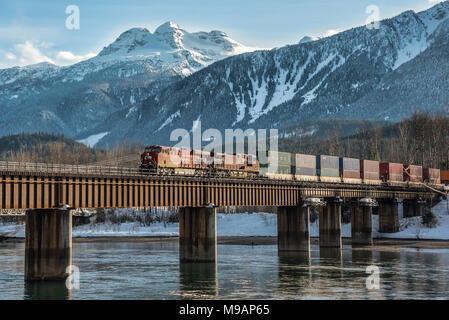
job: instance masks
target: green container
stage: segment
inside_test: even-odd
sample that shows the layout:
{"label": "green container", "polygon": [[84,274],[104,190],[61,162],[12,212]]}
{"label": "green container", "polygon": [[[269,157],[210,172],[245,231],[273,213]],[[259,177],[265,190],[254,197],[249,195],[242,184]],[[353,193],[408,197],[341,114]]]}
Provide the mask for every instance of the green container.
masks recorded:
{"label": "green container", "polygon": [[260,169],[261,173],[265,173],[280,174],[291,174],[291,166],[280,165],[279,164],[275,170],[270,172],[268,166],[261,166]]}
{"label": "green container", "polygon": [[277,160],[279,166],[291,166],[293,162],[292,161],[292,157],[293,155],[291,153],[275,151],[266,151],[264,154],[258,153],[258,160],[261,166],[268,166],[267,161],[269,162],[270,161],[270,157],[275,157]]}
{"label": "green container", "polygon": [[317,169],[317,174],[324,177],[336,177],[338,178],[340,176],[339,169],[334,169],[324,168],[322,169]]}

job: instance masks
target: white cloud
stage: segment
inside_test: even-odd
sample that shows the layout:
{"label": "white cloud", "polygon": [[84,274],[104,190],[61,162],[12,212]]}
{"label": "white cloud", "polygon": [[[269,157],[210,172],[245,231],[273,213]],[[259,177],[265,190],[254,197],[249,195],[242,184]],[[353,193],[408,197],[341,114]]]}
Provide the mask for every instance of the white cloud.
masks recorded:
{"label": "white cloud", "polygon": [[427,1],[431,4],[436,4],[437,3],[447,1],[445,0],[429,0]]}
{"label": "white cloud", "polygon": [[40,42],[40,43],[30,41],[26,41],[23,43],[14,45],[13,49],[8,51],[2,50],[0,48],[0,69],[15,66],[24,66],[43,62],[47,62],[58,65],[71,65],[96,56],[96,53],[88,53],[84,55],[78,55],[69,51],[60,51],[56,52],[49,49],[53,46],[51,43]]}
{"label": "white cloud", "polygon": [[[21,66],[22,66],[44,62],[54,63],[54,61],[47,56],[42,53],[38,48],[34,46],[32,42],[28,41],[22,44],[18,44],[14,46],[17,52],[18,56],[14,60]],[[9,56],[12,58],[12,55]]]}
{"label": "white cloud", "polygon": [[93,53],[89,53],[85,55],[76,55],[71,52],[67,51],[60,51],[56,54],[56,58],[59,63],[63,65],[78,63],[79,62],[93,57],[97,55]]}
{"label": "white cloud", "polygon": [[14,54],[10,52],[7,52],[5,55],[6,59],[12,61],[16,60],[17,58],[18,57]]}

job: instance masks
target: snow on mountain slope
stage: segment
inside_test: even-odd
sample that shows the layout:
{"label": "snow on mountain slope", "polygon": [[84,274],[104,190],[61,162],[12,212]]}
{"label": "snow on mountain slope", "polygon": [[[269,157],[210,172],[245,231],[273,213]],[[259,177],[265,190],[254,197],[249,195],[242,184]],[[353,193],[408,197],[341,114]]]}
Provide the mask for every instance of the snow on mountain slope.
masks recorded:
{"label": "snow on mountain slope", "polygon": [[[175,128],[190,129],[194,120],[201,117],[203,127],[222,129],[235,127],[244,128],[268,128],[292,125],[313,119],[348,118],[361,118],[382,119],[387,116],[382,111],[388,109],[388,118],[400,121],[406,110],[401,106],[401,113],[394,111],[398,101],[390,105],[366,104],[360,110],[357,103],[385,84],[388,76],[405,69],[401,68],[418,60],[424,53],[431,55],[442,49],[436,45],[449,37],[442,29],[449,20],[449,1],[444,1],[424,12],[407,11],[395,17],[381,21],[379,29],[369,29],[363,26],[345,31],[330,37],[301,43],[267,51],[257,51],[236,56],[217,62],[166,88],[144,102],[139,108],[133,121],[120,124],[120,132],[110,132],[114,138],[124,135],[131,139],[140,139],[146,135],[151,142],[169,143],[169,133]],[[447,95],[448,89],[443,81],[444,86],[435,86],[432,96],[423,95],[421,100],[427,110],[441,111],[441,101],[445,100],[448,105]],[[449,72],[449,65],[445,63],[440,64],[434,59],[427,59],[423,68],[440,69],[443,74]],[[392,96],[402,96],[401,105],[408,105],[409,111],[422,107],[399,92],[391,92]],[[403,83],[408,83],[411,89],[420,83],[409,83],[412,78],[402,77]],[[147,135],[157,131],[157,137]]]}
{"label": "snow on mountain slope", "polygon": [[96,145],[105,146],[125,139],[168,144],[170,132],[175,128],[191,129],[193,120],[202,119],[203,127],[222,129],[236,127],[268,128],[293,125],[312,119],[354,118],[389,119],[398,120],[413,109],[422,108],[440,112],[443,105],[449,105],[448,89],[445,76],[449,71],[445,56],[448,45],[449,1],[444,1],[423,12],[407,11],[395,17],[381,21],[379,29],[355,28],[321,39],[309,37],[297,44],[275,49],[243,53],[255,49],[243,46],[219,31],[189,33],[173,23],[167,22],[152,32],[142,28],[133,28],[123,33],[95,57],[68,67],[59,67],[48,64],[0,70],[0,135],[22,132],[48,131],[62,133],[80,140],[108,132]]}
{"label": "snow on mountain slope", "polygon": [[0,70],[0,103],[2,114],[0,118],[0,135],[27,132],[45,131],[62,133],[80,140],[109,131],[117,120],[133,118],[137,105],[166,86],[187,76],[221,59],[240,53],[254,50],[233,40],[223,32],[219,31],[189,33],[173,23],[167,22],[156,29],[153,33],[143,28],[134,28],[124,32],[112,43],[104,48],[97,56],[70,66],[60,67],[47,63],[23,67],[17,67]]}
{"label": "snow on mountain slope", "polygon": [[143,61],[151,68],[159,70],[171,70],[178,75],[187,76],[214,62],[233,55],[256,50],[255,48],[246,47],[231,39],[225,32],[217,31],[190,33],[182,29],[177,25],[171,22],[167,22],[160,26],[152,34],[147,28],[133,28],[122,33],[114,42],[103,49],[97,56],[68,68],[70,78],[65,79],[65,81],[72,80],[80,81],[88,73],[106,68],[118,62],[122,63],[126,62]]}

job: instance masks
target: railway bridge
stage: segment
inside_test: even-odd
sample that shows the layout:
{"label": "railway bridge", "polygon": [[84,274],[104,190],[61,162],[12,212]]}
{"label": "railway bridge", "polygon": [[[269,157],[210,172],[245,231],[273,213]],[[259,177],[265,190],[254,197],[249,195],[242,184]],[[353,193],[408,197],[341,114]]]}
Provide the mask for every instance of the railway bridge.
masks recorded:
{"label": "railway bridge", "polygon": [[313,182],[268,179],[264,177],[244,178],[223,178],[174,175],[146,175],[136,169],[95,166],[0,162],[0,209],[26,209],[25,280],[51,280],[64,279],[69,275],[72,256],[72,224],[71,209],[78,208],[174,207],[180,207],[180,260],[184,262],[215,262],[217,257],[216,216],[216,207],[278,207],[278,251],[283,252],[310,252],[309,220],[311,207],[319,210],[319,226],[320,248],[341,248],[341,217],[343,203],[350,204],[352,239],[354,245],[372,245],[372,208],[378,206],[380,232],[393,233],[399,231],[398,214],[398,202],[403,201],[404,215],[420,215],[433,198],[439,195],[440,190],[423,184],[394,186],[386,184],[376,185]]}

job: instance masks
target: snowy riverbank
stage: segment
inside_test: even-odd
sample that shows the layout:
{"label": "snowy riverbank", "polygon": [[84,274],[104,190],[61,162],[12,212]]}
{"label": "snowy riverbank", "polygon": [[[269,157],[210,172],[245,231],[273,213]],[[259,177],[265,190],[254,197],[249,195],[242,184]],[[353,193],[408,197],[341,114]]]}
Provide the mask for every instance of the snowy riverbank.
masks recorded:
{"label": "snowy riverbank", "polygon": [[[117,223],[105,222],[73,227],[73,237],[123,237],[178,236],[178,223],[155,222],[146,227],[141,222],[129,222]],[[400,232],[391,234],[380,234],[378,231],[378,216],[373,214],[373,235],[377,238],[425,239],[434,240],[449,240],[449,223],[448,200],[441,202],[436,206],[432,210],[438,220],[437,225],[433,228],[428,228],[422,225],[420,217],[408,218],[402,218],[402,205],[399,206],[400,228]],[[265,213],[255,213],[251,214],[243,213],[238,213],[234,214],[217,214],[217,236],[277,236],[277,223],[275,214]],[[6,223],[8,224],[0,224],[0,236],[15,237],[24,237],[24,224]],[[316,237],[319,235],[318,226],[318,220],[310,224],[311,237]],[[351,237],[350,224],[342,224],[342,237]]]}

